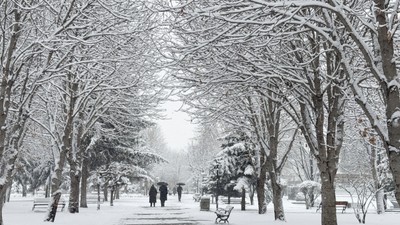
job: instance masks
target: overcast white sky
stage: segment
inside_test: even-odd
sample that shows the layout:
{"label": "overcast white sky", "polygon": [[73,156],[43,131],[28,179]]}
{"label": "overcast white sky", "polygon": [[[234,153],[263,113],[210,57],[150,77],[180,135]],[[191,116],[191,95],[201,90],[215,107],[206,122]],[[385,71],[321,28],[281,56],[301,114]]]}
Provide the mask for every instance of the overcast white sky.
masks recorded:
{"label": "overcast white sky", "polygon": [[164,120],[157,121],[157,122],[161,128],[164,137],[166,142],[171,150],[186,150],[187,145],[189,144],[190,140],[194,135],[194,125],[190,123],[190,118],[185,112],[178,111],[183,104],[180,102],[166,102],[163,108],[167,109],[165,113],[168,119]]}

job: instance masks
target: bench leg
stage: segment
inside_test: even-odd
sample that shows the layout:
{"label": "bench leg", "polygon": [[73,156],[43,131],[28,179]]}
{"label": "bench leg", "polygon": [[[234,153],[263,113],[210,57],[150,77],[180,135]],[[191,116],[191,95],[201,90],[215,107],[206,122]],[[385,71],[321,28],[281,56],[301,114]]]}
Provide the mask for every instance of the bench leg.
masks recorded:
{"label": "bench leg", "polygon": [[221,220],[219,222],[223,221],[224,223],[228,223],[229,225],[229,223],[228,219],[219,219]]}

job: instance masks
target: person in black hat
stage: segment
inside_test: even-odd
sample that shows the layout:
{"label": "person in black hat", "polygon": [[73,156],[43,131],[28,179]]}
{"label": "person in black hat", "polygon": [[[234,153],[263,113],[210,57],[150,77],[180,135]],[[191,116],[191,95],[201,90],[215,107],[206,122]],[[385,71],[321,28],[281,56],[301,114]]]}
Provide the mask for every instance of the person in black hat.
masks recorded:
{"label": "person in black hat", "polygon": [[155,207],[156,200],[157,196],[157,192],[158,194],[157,190],[153,184],[150,188],[149,193],[149,197],[150,207],[153,207],[151,206]]}

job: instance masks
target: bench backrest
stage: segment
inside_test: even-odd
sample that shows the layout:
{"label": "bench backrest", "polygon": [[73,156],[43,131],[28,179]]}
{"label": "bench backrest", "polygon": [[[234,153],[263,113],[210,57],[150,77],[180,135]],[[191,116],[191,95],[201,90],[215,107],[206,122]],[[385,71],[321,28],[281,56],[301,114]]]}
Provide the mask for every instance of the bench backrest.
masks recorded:
{"label": "bench backrest", "polygon": [[34,202],[37,203],[46,203],[50,202],[50,198],[34,198]]}
{"label": "bench backrest", "polygon": [[234,207],[232,206],[226,206],[226,210],[228,213],[229,216]]}
{"label": "bench backrest", "polygon": [[[38,198],[34,198],[34,203],[49,203],[51,199],[51,198],[40,197]],[[63,203],[66,201],[62,198],[60,198],[59,203]]]}
{"label": "bench backrest", "polygon": [[338,205],[346,205],[347,207],[348,203],[347,201],[336,201],[335,204]]}

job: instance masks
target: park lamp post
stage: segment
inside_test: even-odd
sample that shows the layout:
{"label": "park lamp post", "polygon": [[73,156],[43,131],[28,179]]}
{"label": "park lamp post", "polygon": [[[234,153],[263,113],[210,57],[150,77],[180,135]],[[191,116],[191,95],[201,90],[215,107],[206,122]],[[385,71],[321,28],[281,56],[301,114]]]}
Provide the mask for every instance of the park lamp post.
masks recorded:
{"label": "park lamp post", "polygon": [[215,190],[216,202],[216,210],[218,210],[218,205],[219,189],[219,181],[220,177],[219,173],[220,165],[218,164],[216,165],[214,165],[215,174],[217,179],[216,192]]}

